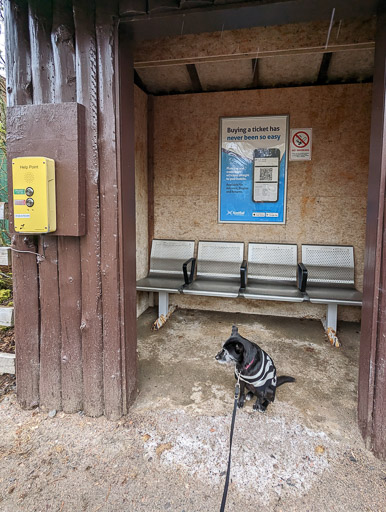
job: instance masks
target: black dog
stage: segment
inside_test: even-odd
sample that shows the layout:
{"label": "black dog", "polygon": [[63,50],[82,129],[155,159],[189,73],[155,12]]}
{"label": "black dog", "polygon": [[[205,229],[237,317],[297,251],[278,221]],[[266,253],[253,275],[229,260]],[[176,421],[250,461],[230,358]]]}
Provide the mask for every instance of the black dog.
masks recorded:
{"label": "black dog", "polygon": [[[237,326],[233,326],[230,338],[223,344],[223,348],[216,356],[216,360],[222,363],[235,363],[235,378],[240,381],[240,393],[238,401],[238,407],[243,407],[245,399],[251,399],[254,394],[257,398],[253,408],[262,412],[265,411],[270,402],[274,401],[277,387],[287,382],[295,382],[294,377],[284,376],[277,377],[275,365],[269,355],[257,345],[239,335]],[[245,387],[249,392],[245,398]]]}

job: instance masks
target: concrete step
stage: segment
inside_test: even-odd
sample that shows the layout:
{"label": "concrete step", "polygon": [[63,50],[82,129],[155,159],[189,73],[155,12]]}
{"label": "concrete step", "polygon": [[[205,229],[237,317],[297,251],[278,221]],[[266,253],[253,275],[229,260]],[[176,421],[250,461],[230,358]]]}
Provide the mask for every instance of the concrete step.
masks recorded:
{"label": "concrete step", "polygon": [[3,374],[7,373],[11,374],[15,374],[15,354],[11,354],[2,352],[0,352],[0,375]]}
{"label": "concrete step", "polygon": [[0,247],[0,265],[4,266],[8,266],[12,264],[11,252],[11,248],[9,247]]}
{"label": "concrete step", "polygon": [[13,307],[5,306],[0,306],[0,326],[4,326],[11,327],[14,325],[14,309]]}

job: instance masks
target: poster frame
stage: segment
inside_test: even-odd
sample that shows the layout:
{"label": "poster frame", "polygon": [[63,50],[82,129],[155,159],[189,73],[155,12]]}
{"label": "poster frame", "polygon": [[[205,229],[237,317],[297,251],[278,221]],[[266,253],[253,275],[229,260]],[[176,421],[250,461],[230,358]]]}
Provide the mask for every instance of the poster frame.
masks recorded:
{"label": "poster frame", "polygon": [[[289,114],[265,115],[241,116],[221,116],[219,119],[219,151],[218,174],[218,211],[217,220],[218,224],[241,224],[264,225],[271,225],[269,226],[277,225],[281,226],[286,224],[287,220],[286,209],[287,211],[287,182],[289,155]],[[278,119],[276,118],[285,119],[285,145],[284,190],[283,213],[283,220],[279,222],[271,220],[258,220],[259,216],[254,220],[221,220],[221,189],[222,167],[222,132],[223,120],[227,119],[231,119],[235,121],[249,119]]]}

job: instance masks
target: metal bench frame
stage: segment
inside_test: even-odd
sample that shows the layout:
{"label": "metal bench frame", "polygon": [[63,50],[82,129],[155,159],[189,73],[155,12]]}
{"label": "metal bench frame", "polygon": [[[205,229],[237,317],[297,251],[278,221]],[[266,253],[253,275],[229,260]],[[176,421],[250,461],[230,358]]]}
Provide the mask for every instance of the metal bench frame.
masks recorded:
{"label": "metal bench frame", "polygon": [[240,296],[249,299],[269,300],[295,302],[302,302],[307,299],[304,292],[307,275],[305,269],[298,266],[297,257],[297,244],[249,243],[248,250],[248,260],[243,265],[241,269],[241,283]]}
{"label": "metal bench frame", "polygon": [[248,243],[248,261],[243,260],[244,250],[244,242],[206,241],[198,241],[197,270],[196,280],[194,276],[196,264],[194,256],[195,241],[164,240],[154,239],[152,244],[149,275],[137,282],[137,291],[159,292],[159,316],[168,314],[169,306],[169,293],[180,293],[193,295],[251,299],[296,302],[308,301],[327,305],[326,323],[325,328],[328,333],[331,328],[336,334],[338,305],[362,306],[362,295],[354,286],[354,254],[352,246],[302,245],[302,262],[297,264],[297,244],[272,244]]}
{"label": "metal bench frame", "polygon": [[306,290],[307,296],[311,303],[327,304],[326,326],[326,330],[333,329],[336,334],[337,328],[337,319],[338,305],[343,305],[362,306],[362,294],[355,288],[354,277],[354,251],[352,246],[308,245],[302,245],[302,266],[306,269],[308,274]]}
{"label": "metal bench frame", "polygon": [[[195,269],[195,260],[194,256],[195,242],[191,241],[167,240],[153,239],[150,260],[150,268],[148,276],[137,281],[136,288],[139,291],[158,292],[159,296],[159,302],[158,309],[159,316],[163,315],[166,316],[169,310],[169,293],[179,293],[184,286],[192,282]],[[187,269],[190,265],[190,271]]]}
{"label": "metal bench frame", "polygon": [[244,242],[204,241],[198,241],[197,266],[197,272],[196,279],[180,291],[184,294],[237,298],[239,295],[240,283],[240,268],[242,264],[244,255]]}

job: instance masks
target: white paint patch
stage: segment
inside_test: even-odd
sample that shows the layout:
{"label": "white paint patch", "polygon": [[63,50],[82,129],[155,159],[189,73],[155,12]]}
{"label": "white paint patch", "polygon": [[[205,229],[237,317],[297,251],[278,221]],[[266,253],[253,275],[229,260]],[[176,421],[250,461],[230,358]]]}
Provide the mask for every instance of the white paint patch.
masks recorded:
{"label": "white paint patch", "polygon": [[[310,488],[317,478],[329,465],[328,458],[334,454],[336,443],[323,432],[315,432],[298,423],[294,420],[287,420],[288,416],[295,418],[294,411],[286,411],[286,416],[273,416],[269,412],[265,414],[238,411],[233,442],[231,478],[236,491],[247,492],[256,503],[266,504],[284,493],[301,496]],[[149,422],[155,430],[147,432],[152,436],[144,446],[145,457],[156,457],[156,449],[160,444],[171,443],[171,448],[160,455],[159,460],[161,464],[176,469],[182,470],[214,487],[224,484],[228,456],[231,415],[213,417],[209,416],[192,416],[181,410],[174,410],[160,416],[156,415]],[[317,446],[323,446],[324,450],[322,454],[317,454],[315,450]],[[281,409],[288,409],[284,404],[280,404]]]}

